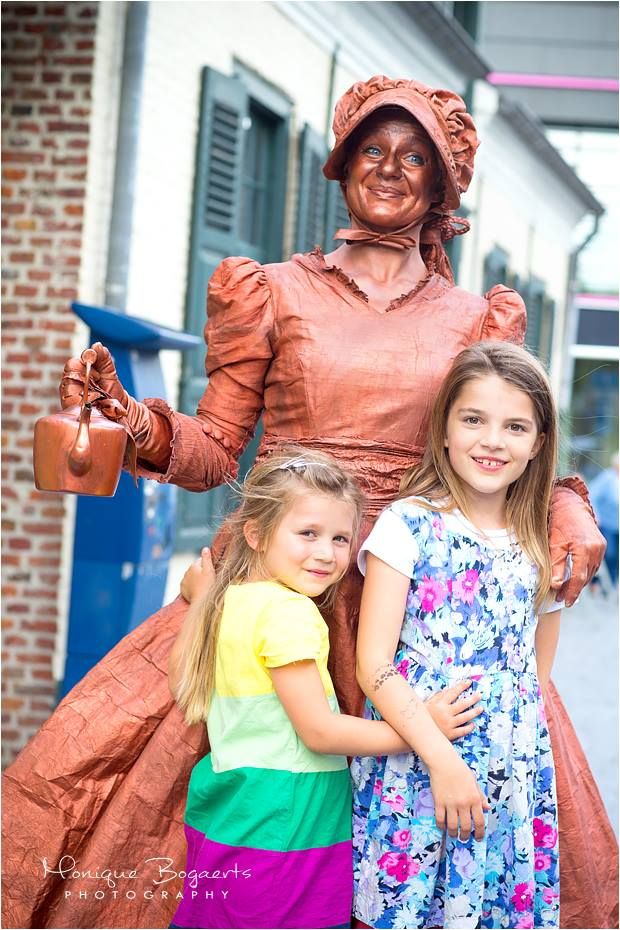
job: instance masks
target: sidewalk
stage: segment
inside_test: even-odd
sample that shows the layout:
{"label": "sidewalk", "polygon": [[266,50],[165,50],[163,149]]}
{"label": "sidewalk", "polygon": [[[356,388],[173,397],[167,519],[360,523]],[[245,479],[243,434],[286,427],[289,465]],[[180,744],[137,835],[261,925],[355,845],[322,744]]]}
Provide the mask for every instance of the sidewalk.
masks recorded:
{"label": "sidewalk", "polygon": [[618,836],[618,601],[616,591],[607,598],[585,592],[576,606],[563,612],[560,640],[552,676],[579,736],[605,803],[613,828]]}

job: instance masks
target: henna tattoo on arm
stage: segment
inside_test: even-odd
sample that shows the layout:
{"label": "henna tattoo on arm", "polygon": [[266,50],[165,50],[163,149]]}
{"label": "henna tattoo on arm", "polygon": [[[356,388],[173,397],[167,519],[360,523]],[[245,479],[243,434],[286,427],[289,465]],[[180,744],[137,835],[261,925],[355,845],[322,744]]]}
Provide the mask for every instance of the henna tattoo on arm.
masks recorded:
{"label": "henna tattoo on arm", "polygon": [[[377,668],[375,672],[375,679],[373,683],[373,691],[377,692],[386,681],[394,677],[400,677],[400,674],[393,664],[389,663],[385,663]],[[417,713],[421,702],[418,697],[414,695],[408,701],[399,711],[400,715],[406,720],[412,720]]]}
{"label": "henna tattoo on arm", "polygon": [[389,679],[399,675],[399,673],[395,667],[390,663],[379,666],[376,670],[375,674],[376,676],[373,685],[373,691],[378,691],[385,682]]}
{"label": "henna tattoo on arm", "polygon": [[400,712],[403,717],[408,720],[413,719],[417,712],[420,706],[420,702],[418,698],[414,696],[408,702],[401,710]]}

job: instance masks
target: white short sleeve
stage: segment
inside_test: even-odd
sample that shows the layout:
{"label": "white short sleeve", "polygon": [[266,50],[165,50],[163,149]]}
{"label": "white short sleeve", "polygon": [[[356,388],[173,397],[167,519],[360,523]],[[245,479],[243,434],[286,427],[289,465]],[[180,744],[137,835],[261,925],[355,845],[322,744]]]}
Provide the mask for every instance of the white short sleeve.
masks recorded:
{"label": "white short sleeve", "polygon": [[366,566],[366,555],[369,551],[394,569],[407,577],[412,578],[414,565],[419,557],[419,549],[416,539],[403,519],[392,510],[388,509],[381,514],[371,532],[360,548],[357,561],[360,572],[365,576]]}
{"label": "white short sleeve", "polygon": [[[559,602],[555,600],[555,591],[550,591],[545,602],[539,612],[539,616],[558,610],[565,609],[565,604],[563,601]],[[563,582],[567,581],[571,576],[572,568],[572,558],[569,552],[567,556],[565,571],[563,579]],[[579,599],[574,603],[578,603]]]}
{"label": "white short sleeve", "polygon": [[548,613],[558,610],[561,610],[565,608],[565,603],[554,601],[555,593],[552,591],[539,611],[539,617],[541,617]]}

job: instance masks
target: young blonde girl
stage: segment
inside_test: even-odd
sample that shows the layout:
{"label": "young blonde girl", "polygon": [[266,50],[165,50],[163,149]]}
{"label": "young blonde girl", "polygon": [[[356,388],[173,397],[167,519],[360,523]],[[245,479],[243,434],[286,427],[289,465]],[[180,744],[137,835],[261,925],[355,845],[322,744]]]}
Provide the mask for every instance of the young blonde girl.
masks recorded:
{"label": "young blonde girl", "polygon": [[195,766],[190,780],[185,818],[188,853],[183,897],[171,927],[349,927],[352,899],[351,788],[346,756],[398,752],[409,748],[388,724],[340,715],[327,667],[328,633],[317,606],[337,596],[337,584],[347,569],[360,518],[362,498],[355,482],[326,455],[293,447],[253,468],[243,487],[241,506],[229,522],[231,544],[205,599],[193,605],[172,652],[170,662],[170,686],[189,723],[207,721],[211,752]]}
{"label": "young blonde girl", "polygon": [[[547,523],[557,453],[556,414],[548,380],[540,364],[524,350],[509,344],[488,341],[458,354],[433,407],[427,451],[421,465],[405,474],[399,499],[381,515],[361,550],[358,564],[366,572],[358,636],[358,678],[368,697],[368,712],[391,723],[416,752],[353,761],[356,927],[557,927],[559,910],[557,818],[553,764],[543,702],[559,631],[559,611],[549,598],[551,575]],[[452,745],[442,736],[420,743],[419,732],[427,710],[422,702],[447,684],[465,679],[479,695],[483,712],[468,733]],[[473,777],[491,805],[486,811],[471,787]],[[455,758],[469,775],[459,776]]]}

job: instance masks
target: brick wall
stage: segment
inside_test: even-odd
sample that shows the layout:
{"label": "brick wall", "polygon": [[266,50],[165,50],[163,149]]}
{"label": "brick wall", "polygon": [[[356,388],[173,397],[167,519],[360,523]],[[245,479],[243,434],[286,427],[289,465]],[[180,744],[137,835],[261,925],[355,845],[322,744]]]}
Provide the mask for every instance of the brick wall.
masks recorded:
{"label": "brick wall", "polygon": [[3,654],[2,763],[9,763],[55,707],[56,689],[52,668],[60,612],[61,544],[66,503],[62,496],[40,494],[33,486],[31,446],[34,420],[58,408],[58,381],[64,362],[71,352],[75,323],[69,305],[76,298],[80,268],[91,109],[91,92],[98,4],[83,2],[2,3],[3,94],[2,115],[3,348],[2,467]]}

